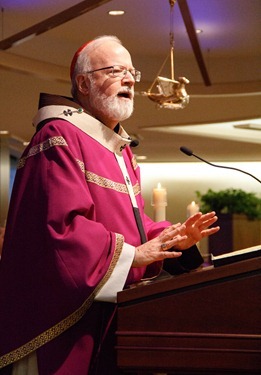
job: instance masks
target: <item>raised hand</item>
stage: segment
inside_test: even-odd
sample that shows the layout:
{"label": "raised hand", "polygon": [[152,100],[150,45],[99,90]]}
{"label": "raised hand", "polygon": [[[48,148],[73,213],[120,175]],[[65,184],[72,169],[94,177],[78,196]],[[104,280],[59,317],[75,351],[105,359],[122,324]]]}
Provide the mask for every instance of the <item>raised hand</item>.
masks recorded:
{"label": "raised hand", "polygon": [[178,224],[168,227],[163,230],[160,235],[153,239],[137,247],[136,246],[135,254],[132,266],[135,267],[140,267],[148,265],[154,262],[163,260],[167,258],[175,258],[181,256],[182,252],[171,251],[167,251],[172,248],[178,246],[179,242],[186,241],[187,237],[185,234],[186,228],[184,224],[182,226],[179,222]]}
{"label": "raised hand", "polygon": [[201,212],[195,214],[187,219],[184,224],[186,228],[184,234],[186,235],[186,239],[178,242],[174,247],[178,250],[183,250],[188,248],[194,245],[203,238],[213,234],[219,231],[220,227],[216,226],[211,228],[208,228],[218,220],[216,214],[213,210],[212,212],[206,214],[202,214]]}

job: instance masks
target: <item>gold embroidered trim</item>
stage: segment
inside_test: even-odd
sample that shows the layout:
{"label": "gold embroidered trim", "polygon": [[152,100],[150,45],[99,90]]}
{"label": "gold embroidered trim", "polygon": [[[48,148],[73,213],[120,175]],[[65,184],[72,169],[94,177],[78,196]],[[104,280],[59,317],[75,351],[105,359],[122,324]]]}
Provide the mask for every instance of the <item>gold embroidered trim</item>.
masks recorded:
{"label": "gold embroidered trim", "polygon": [[[116,238],[116,242],[114,254],[107,272],[102,281],[102,286],[107,282],[113,271],[119,258],[120,254],[121,254],[124,243],[124,236],[120,234],[116,233],[115,232]],[[95,296],[101,288],[100,286],[99,290],[95,291]]]}
{"label": "gold embroidered trim", "polygon": [[[104,177],[99,176],[93,172],[85,171],[85,174],[87,182],[95,183],[96,184],[104,188],[106,188],[114,190],[121,193],[128,194],[128,190],[126,185],[124,184],[118,183]],[[139,183],[136,183],[133,187],[133,189],[135,196],[139,194],[141,190],[140,191],[140,187]]]}
{"label": "gold embroidered trim", "polygon": [[18,360],[28,355],[37,349],[53,339],[77,322],[84,314],[90,306],[95,296],[91,295],[80,308],[75,312],[57,324],[41,334],[36,337],[22,346],[9,353],[8,353],[0,358],[0,368],[5,366]]}
{"label": "gold embroidered trim", "polygon": [[116,242],[114,254],[108,270],[102,280],[89,297],[83,304],[80,308],[57,324],[41,334],[36,337],[22,346],[6,354],[0,358],[0,368],[4,367],[28,355],[37,349],[50,341],[68,329],[79,321],[84,315],[91,305],[96,295],[108,280],[109,279],[116,264],[118,260],[122,250],[124,242],[124,237],[121,235],[116,233]]}
{"label": "gold embroidered trim", "polygon": [[[128,194],[128,190],[125,184],[117,183],[111,180],[104,177],[99,176],[96,174],[92,172],[86,171],[85,168],[84,163],[78,159],[75,160],[78,164],[82,172],[85,174],[86,180],[88,182],[94,183],[101,187],[111,189],[121,193]],[[134,194],[137,195],[140,193],[141,189],[140,190],[140,186],[137,182],[133,187]]]}
{"label": "gold embroidered trim", "polygon": [[136,197],[139,193],[140,194],[141,191],[139,183],[138,182],[133,186],[133,190]]}
{"label": "gold embroidered trim", "polygon": [[135,156],[133,155],[131,162],[132,165],[134,170],[136,170],[138,167],[137,161]]}
{"label": "gold embroidered trim", "polygon": [[85,167],[83,162],[78,159],[76,159],[76,161],[78,164],[82,172],[85,173]]}
{"label": "gold embroidered trim", "polygon": [[50,138],[45,141],[30,148],[28,154],[20,159],[18,163],[17,169],[19,169],[25,166],[26,160],[30,157],[35,155],[39,153],[47,150],[52,147],[57,146],[68,146],[67,142],[65,140],[62,136],[56,136],[51,138]]}
{"label": "gold embroidered trim", "polygon": [[115,182],[111,180],[101,176],[99,176],[93,172],[85,171],[85,174],[87,182],[90,182],[102,187],[105,188],[111,189],[122,193],[129,193],[125,184]]}

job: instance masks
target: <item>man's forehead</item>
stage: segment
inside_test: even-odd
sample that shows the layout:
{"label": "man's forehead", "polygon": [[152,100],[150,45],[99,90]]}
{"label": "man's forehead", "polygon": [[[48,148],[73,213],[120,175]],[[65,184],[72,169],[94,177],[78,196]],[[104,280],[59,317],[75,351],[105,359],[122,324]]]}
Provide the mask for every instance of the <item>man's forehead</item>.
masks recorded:
{"label": "man's forehead", "polygon": [[91,63],[94,64],[101,63],[111,65],[117,64],[122,65],[123,63],[128,64],[128,65],[132,63],[131,61],[131,57],[129,53],[126,48],[119,44],[115,42],[108,42],[105,46],[105,44],[95,47],[92,52],[90,56]]}

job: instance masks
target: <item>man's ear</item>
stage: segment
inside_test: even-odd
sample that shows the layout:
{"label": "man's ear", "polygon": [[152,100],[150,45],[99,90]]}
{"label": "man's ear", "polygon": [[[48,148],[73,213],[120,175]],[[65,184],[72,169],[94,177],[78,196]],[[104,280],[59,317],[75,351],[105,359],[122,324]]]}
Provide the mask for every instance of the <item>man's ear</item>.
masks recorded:
{"label": "man's ear", "polygon": [[78,90],[79,90],[81,94],[86,95],[89,93],[89,82],[87,82],[87,80],[85,76],[80,74],[76,77],[77,87],[78,85]]}

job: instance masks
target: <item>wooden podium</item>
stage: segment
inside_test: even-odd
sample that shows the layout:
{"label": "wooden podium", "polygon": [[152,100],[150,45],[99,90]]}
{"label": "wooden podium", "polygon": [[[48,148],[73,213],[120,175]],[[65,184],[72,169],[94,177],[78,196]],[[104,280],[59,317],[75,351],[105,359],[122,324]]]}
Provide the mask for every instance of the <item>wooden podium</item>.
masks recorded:
{"label": "wooden podium", "polygon": [[261,257],[214,268],[204,268],[190,273],[141,284],[118,293],[117,350],[118,367],[126,373],[141,374],[163,373],[172,374],[193,374],[202,375],[214,374],[218,375],[229,374],[261,374]]}

